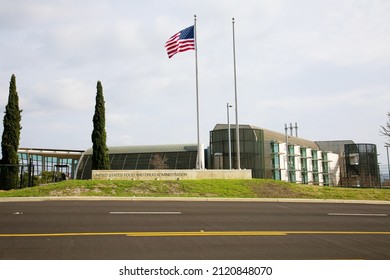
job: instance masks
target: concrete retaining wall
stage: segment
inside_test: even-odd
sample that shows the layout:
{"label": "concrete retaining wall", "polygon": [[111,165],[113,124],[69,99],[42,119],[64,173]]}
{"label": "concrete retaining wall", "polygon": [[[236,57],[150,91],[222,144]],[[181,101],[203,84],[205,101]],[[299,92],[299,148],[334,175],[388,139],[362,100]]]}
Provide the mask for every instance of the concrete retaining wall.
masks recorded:
{"label": "concrete retaining wall", "polygon": [[198,179],[252,179],[252,174],[251,170],[92,170],[92,179],[95,180],[175,180]]}

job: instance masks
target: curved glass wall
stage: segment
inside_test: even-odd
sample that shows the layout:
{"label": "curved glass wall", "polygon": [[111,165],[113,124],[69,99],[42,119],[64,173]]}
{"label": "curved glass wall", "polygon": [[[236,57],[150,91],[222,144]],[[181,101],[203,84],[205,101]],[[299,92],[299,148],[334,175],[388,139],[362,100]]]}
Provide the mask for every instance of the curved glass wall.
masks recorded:
{"label": "curved glass wall", "polygon": [[368,187],[379,187],[380,185],[379,167],[378,166],[376,145],[372,144],[347,144],[344,146],[345,158],[345,170],[344,175],[342,179],[342,185],[345,186]]}
{"label": "curved glass wall", "polygon": [[[240,126],[239,132],[240,150],[240,164],[241,169],[252,169],[252,177],[257,178],[262,178],[265,176],[264,159],[264,133],[262,130],[253,128],[249,126]],[[211,169],[229,169],[229,152],[228,129],[219,129],[217,130],[210,131],[210,145]],[[230,130],[231,136],[231,149],[232,169],[237,169],[236,131],[233,125]]]}
{"label": "curved glass wall", "polygon": [[[196,169],[197,149],[197,145],[160,145],[158,146],[138,146],[116,147],[109,147],[110,169],[113,170],[138,170],[161,169]],[[91,179],[92,175],[92,149],[88,149],[81,158],[77,171],[77,179]]]}

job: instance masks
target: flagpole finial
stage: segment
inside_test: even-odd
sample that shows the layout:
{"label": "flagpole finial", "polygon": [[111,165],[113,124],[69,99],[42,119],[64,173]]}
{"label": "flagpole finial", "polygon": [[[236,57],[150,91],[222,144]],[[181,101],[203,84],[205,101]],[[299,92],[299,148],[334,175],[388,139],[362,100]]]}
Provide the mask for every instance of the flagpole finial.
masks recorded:
{"label": "flagpole finial", "polygon": [[196,14],[194,14],[194,18],[196,21],[197,17]]}
{"label": "flagpole finial", "polygon": [[232,20],[233,24],[235,22],[235,18],[233,16]]}

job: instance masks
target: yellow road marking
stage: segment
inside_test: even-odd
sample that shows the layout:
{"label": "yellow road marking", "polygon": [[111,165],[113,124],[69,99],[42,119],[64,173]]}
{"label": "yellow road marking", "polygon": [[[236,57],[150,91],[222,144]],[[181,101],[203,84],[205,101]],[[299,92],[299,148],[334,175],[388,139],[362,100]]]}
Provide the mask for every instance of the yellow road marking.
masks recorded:
{"label": "yellow road marking", "polygon": [[126,235],[129,233],[127,232],[92,232],[88,233],[88,232],[83,233],[79,233],[75,232],[76,233],[28,233],[4,234],[0,234],[0,237],[56,237],[77,236],[107,236],[122,235]]}
{"label": "yellow road marking", "polygon": [[106,232],[64,233],[6,233],[0,234],[0,237],[52,237],[85,236],[117,236],[140,237],[174,237],[197,236],[274,236],[299,235],[390,235],[390,232],[381,232],[359,231],[190,231],[186,232]]}
{"label": "yellow road marking", "polygon": [[128,233],[127,236],[134,237],[160,237],[183,236],[284,236],[292,234],[302,235],[306,234],[319,235],[317,234],[337,235],[335,234],[342,235],[390,235],[390,232],[358,232],[336,231],[209,231],[211,232],[203,231],[198,232],[136,232]]}
{"label": "yellow road marking", "polygon": [[208,231],[210,232],[204,231],[197,232],[134,232],[127,234],[127,236],[134,237],[161,237],[182,236],[283,236],[287,234],[285,232],[277,231]]}

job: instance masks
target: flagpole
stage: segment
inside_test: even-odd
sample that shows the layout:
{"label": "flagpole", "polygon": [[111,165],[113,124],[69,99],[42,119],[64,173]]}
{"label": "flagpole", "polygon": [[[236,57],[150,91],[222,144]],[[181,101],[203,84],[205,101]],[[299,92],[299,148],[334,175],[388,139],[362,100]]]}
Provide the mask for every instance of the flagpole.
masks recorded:
{"label": "flagpole", "polygon": [[197,47],[197,27],[196,22],[197,24],[197,18],[195,14],[194,17],[194,31],[195,51],[195,58],[196,86],[196,100],[197,120],[197,145],[198,151],[197,155],[196,168],[198,169],[202,169],[201,162],[201,152],[199,125],[199,103],[198,84],[198,66]]}
{"label": "flagpole", "polygon": [[240,150],[239,133],[239,129],[238,110],[238,102],[237,89],[236,70],[236,63],[235,44],[235,19],[233,18],[232,17],[233,37],[233,50],[234,70],[234,80],[235,100],[235,108],[236,128],[236,140],[237,160],[237,169],[241,169],[240,162]]}

